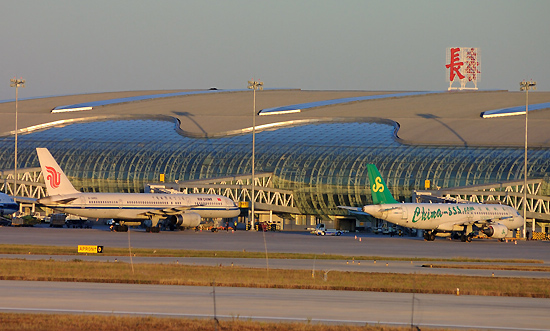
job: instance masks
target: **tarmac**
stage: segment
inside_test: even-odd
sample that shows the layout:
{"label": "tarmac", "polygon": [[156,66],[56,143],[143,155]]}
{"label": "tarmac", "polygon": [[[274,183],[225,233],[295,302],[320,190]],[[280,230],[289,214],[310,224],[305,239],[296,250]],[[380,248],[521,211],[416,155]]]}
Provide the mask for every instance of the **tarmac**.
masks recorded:
{"label": "tarmac", "polygon": [[[436,327],[450,329],[504,330],[550,330],[550,299],[399,293],[214,287],[52,282],[0,281],[0,312],[89,314],[221,319],[237,319],[279,322],[303,322],[308,323]],[[440,263],[433,261],[393,261],[383,257],[415,257],[438,258],[466,257],[488,259],[506,259],[519,258],[537,260],[533,263],[482,262],[487,265],[498,264],[548,266],[550,262],[548,251],[550,243],[534,241],[504,242],[477,239],[469,243],[440,239],[430,242],[411,237],[395,237],[358,233],[330,237],[313,235],[307,232],[226,232],[164,231],[156,234],[133,228],[127,233],[110,232],[107,226],[96,223],[92,229],[52,228],[43,225],[27,228],[17,227],[0,227],[0,242],[5,245],[15,244],[72,246],[77,252],[77,245],[102,245],[106,255],[112,247],[150,249],[153,254],[160,248],[203,250],[223,250],[255,252],[267,252],[268,259],[193,258],[189,257],[168,258],[164,257],[116,256],[89,254],[63,256],[16,254],[2,254],[0,258],[75,260],[96,260],[117,263],[153,263],[189,265],[239,266],[257,268],[309,269],[318,277],[330,277],[333,270],[368,272],[412,273],[455,274],[470,276],[519,277],[549,278],[548,272],[523,272],[492,270],[445,269],[430,268],[425,265]],[[269,253],[282,252],[347,255],[352,258],[339,260],[305,259],[289,260],[269,259]]]}
{"label": "tarmac", "polygon": [[[220,231],[215,233],[208,231],[162,231],[158,233],[149,233],[142,229],[131,228],[129,232],[113,232],[105,225],[95,224],[92,229],[66,228],[50,228],[46,224],[29,228],[19,227],[0,227],[0,242],[4,244],[18,244],[64,246],[70,246],[76,249],[78,245],[102,245],[106,254],[111,247],[124,248],[131,247],[136,248],[165,249],[180,249],[193,250],[262,252],[273,253],[307,253],[320,255],[333,254],[352,257],[348,262],[359,261],[364,257],[374,257],[382,262],[387,257],[414,258],[418,259],[457,258],[496,259],[502,260],[511,259],[524,259],[540,262],[544,265],[550,265],[550,256],[548,252],[550,241],[534,241],[500,242],[495,239],[475,239],[470,243],[438,238],[432,242],[425,241],[421,238],[378,235],[363,233],[348,233],[341,236],[316,236],[305,231],[281,232]],[[366,267],[369,263],[362,262],[361,267]],[[306,268],[311,268],[309,262]]]}

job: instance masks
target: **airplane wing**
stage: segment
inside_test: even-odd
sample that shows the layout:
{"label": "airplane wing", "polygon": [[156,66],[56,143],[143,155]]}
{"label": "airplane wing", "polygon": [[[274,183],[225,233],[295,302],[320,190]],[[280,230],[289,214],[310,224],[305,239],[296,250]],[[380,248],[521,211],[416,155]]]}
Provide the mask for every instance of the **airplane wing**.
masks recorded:
{"label": "airplane wing", "polygon": [[439,225],[437,228],[438,230],[449,231],[453,231],[454,226],[464,226],[476,224],[482,225],[483,224],[489,224],[500,223],[499,221],[510,218],[512,218],[508,216],[499,218],[482,220],[476,219],[477,220],[471,219],[470,220],[466,219],[462,221],[444,223]]}
{"label": "airplane wing", "polygon": [[478,220],[475,222],[478,226],[480,225],[484,226],[483,225],[487,226],[497,224],[502,224],[504,225],[501,221],[512,218],[513,217],[507,216],[505,217],[495,218],[483,220]]}
{"label": "airplane wing", "polygon": [[342,206],[338,206],[338,208],[344,209],[354,212],[362,212],[362,208],[360,207],[356,207]]}
{"label": "airplane wing", "polygon": [[[338,206],[338,208],[344,209],[348,210],[353,213],[367,215],[371,215],[368,213],[364,212],[362,208],[360,207],[339,206]],[[399,209],[399,207],[398,207],[392,206],[394,207],[382,208],[378,211],[383,212],[388,211],[396,209]]]}
{"label": "airplane wing", "polygon": [[17,202],[34,203],[36,203],[38,199],[35,198],[25,197],[14,196],[13,199]]}
{"label": "airplane wing", "polygon": [[363,211],[361,207],[356,207],[342,206],[338,206],[338,208],[345,209],[349,211],[350,213],[354,214],[367,215],[371,215]]}
{"label": "airplane wing", "polygon": [[437,225],[437,230],[448,231],[453,231],[455,226],[462,226],[471,224],[475,223],[475,221],[469,220],[465,220],[463,221],[451,222],[443,223],[438,226]]}

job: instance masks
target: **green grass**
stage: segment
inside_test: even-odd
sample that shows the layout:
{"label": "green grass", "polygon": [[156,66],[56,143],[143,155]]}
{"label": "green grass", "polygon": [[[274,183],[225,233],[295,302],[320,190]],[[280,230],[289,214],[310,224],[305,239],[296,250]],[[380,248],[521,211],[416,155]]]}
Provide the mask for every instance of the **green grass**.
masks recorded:
{"label": "green grass", "polygon": [[[368,260],[387,261],[433,261],[458,262],[509,263],[534,263],[541,264],[545,262],[540,260],[526,259],[479,259],[463,257],[446,258],[408,257],[394,257],[350,255],[314,254],[290,253],[269,253],[269,259],[302,259],[337,260],[349,260],[364,261]],[[265,252],[227,251],[210,251],[188,250],[164,249],[132,248],[132,254],[136,256],[149,257],[209,257],[232,258],[265,258]],[[54,255],[83,255],[77,252],[77,246],[51,246],[29,245],[12,245],[2,244],[0,247],[0,254]],[[101,255],[112,256],[124,256],[129,254],[128,248],[104,247],[104,251]]]}
{"label": "green grass", "polygon": [[461,295],[476,295],[550,298],[550,279],[528,278],[476,277],[448,275],[377,273],[330,271],[327,275],[327,280],[324,279],[324,272],[318,270],[313,278],[311,270],[258,269],[254,268],[194,266],[174,264],[134,264],[133,270],[129,264],[120,262],[85,262],[81,260],[65,261],[46,260],[32,261],[21,259],[1,259],[0,264],[0,279],[7,280],[90,282],[175,285],[210,286],[214,280],[217,286],[333,290],[393,292],[412,293],[455,294],[458,287]]}

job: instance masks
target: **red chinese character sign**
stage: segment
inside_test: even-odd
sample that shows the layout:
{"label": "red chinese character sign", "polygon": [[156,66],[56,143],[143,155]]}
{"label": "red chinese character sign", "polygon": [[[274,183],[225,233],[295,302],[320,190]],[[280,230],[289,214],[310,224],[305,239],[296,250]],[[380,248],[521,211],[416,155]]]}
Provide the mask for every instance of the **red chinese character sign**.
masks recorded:
{"label": "red chinese character sign", "polygon": [[[478,90],[477,86],[480,76],[480,54],[478,48],[458,47],[447,48],[447,61],[445,66],[447,70],[447,78],[449,82],[449,86],[448,90],[457,89],[461,90],[468,89]],[[460,87],[454,87],[452,86],[455,80],[460,81]],[[472,82],[474,86],[472,87],[466,87],[467,82]]]}

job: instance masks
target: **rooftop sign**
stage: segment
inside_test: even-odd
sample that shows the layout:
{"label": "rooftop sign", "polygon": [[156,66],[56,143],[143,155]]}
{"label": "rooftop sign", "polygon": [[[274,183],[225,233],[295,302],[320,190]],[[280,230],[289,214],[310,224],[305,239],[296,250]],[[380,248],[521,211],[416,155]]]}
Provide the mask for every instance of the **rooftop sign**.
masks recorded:
{"label": "rooftop sign", "polygon": [[[447,79],[449,82],[449,86],[448,90],[456,89],[461,90],[469,89],[470,90],[478,90],[477,84],[480,78],[480,53],[478,48],[464,47],[449,47],[446,52],[446,59]],[[459,81],[461,87],[452,87],[455,80]],[[468,82],[472,82],[474,86],[472,87],[466,87]]]}

